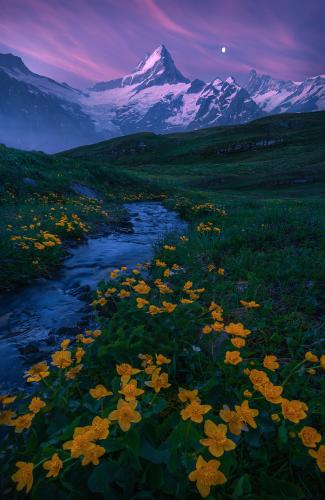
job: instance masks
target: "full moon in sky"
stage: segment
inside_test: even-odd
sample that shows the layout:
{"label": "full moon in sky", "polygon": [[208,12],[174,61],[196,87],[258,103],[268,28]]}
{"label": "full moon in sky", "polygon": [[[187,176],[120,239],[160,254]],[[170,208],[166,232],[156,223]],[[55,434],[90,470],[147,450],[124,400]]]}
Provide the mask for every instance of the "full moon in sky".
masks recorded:
{"label": "full moon in sky", "polygon": [[226,47],[222,47],[221,50],[222,53],[225,53],[226,51]]}

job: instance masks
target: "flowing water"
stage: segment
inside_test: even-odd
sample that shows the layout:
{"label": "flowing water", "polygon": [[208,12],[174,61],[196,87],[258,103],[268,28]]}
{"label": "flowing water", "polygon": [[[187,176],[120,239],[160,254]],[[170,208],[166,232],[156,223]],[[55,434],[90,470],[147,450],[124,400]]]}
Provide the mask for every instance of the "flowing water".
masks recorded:
{"label": "flowing water", "polygon": [[0,298],[0,392],[22,385],[23,373],[29,365],[44,358],[55,348],[60,330],[62,335],[65,327],[66,332],[72,331],[83,320],[87,321],[85,314],[90,309],[86,302],[87,290],[95,288],[98,282],[108,277],[108,273],[113,269],[124,265],[131,267],[140,262],[144,262],[151,258],[153,251],[153,244],[168,232],[185,230],[186,225],[175,212],[170,211],[158,202],[140,202],[125,205],[129,213],[133,231],[127,234],[116,233],[106,236],[88,239],[86,243],[72,249],[58,275],[52,279],[41,279],[19,291]]}

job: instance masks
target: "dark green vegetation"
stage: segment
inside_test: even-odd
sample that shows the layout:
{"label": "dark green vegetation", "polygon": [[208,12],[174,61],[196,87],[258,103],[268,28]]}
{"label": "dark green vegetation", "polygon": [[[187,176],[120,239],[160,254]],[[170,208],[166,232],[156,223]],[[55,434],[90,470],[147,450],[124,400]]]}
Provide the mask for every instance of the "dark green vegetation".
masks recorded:
{"label": "dark green vegetation", "polygon": [[279,115],[258,120],[245,125],[206,129],[194,132],[159,136],[147,133],[124,137],[69,151],[63,154],[71,158],[100,162],[110,166],[118,166],[120,171],[134,172],[141,180],[158,181],[160,186],[172,189],[181,188],[207,192],[226,192],[227,197],[232,192],[255,192],[265,190],[267,194],[281,193],[285,196],[312,193],[324,193],[325,175],[325,112],[314,113]]}
{"label": "dark green vegetation", "polygon": [[[256,429],[249,418],[239,436],[228,430],[226,436],[236,443],[236,448],[216,457],[228,482],[212,488],[209,499],[245,498],[253,500],[304,499],[323,499],[322,462],[308,452],[324,451],[324,379],[322,375],[325,361],[322,332],[325,318],[324,161],[325,113],[269,117],[241,127],[230,127],[161,137],[145,134],[118,139],[68,152],[69,161],[79,163],[86,172],[94,165],[101,165],[101,171],[133,176],[140,185],[149,179],[156,192],[164,191],[170,194],[167,204],[190,222],[187,238],[171,235],[156,248],[156,254],[148,273],[139,276],[129,270],[113,274],[111,282],[99,284],[94,303],[102,332],[88,332],[71,343],[71,356],[63,349],[55,354],[49,372],[37,387],[37,394],[47,405],[32,418],[31,428],[17,435],[12,428],[3,452],[4,488],[9,498],[16,498],[11,478],[18,460],[35,465],[32,499],[37,500],[51,495],[57,498],[154,499],[190,499],[199,497],[195,483],[189,481],[188,474],[195,469],[199,454],[207,461],[215,458],[200,441],[205,436],[203,423],[183,419],[186,404],[178,399],[178,388],[197,389],[202,405],[212,406],[203,418],[218,425],[226,423],[220,411],[226,405],[244,418],[239,407],[245,400],[255,411]],[[139,353],[151,355],[163,354],[172,361],[159,366],[171,385],[157,393],[144,382],[156,383],[150,363],[145,370],[131,376],[145,393],[139,395],[136,410],[142,417],[138,423],[132,422],[130,430],[121,429],[112,415],[123,395],[115,364],[128,363],[143,370]],[[77,427],[88,429],[89,442],[102,447],[98,465],[80,463],[92,453],[87,448],[71,457],[71,439],[77,444]],[[98,416],[111,419],[108,436],[95,438],[88,427]],[[47,479],[43,465],[56,452],[64,465],[55,479]],[[21,396],[7,408],[21,415],[30,414],[30,396]],[[268,394],[248,370],[262,371],[272,383]],[[99,383],[114,394],[97,400],[88,392]],[[304,426],[313,427],[317,440],[312,447],[301,438]],[[273,145],[257,148],[247,145],[267,138],[283,141]],[[262,364],[266,355],[276,355],[279,366],[273,370]],[[240,323],[251,332],[247,334],[237,325],[235,334],[223,335],[231,323]],[[237,351],[241,359],[233,363],[225,362],[227,353]],[[258,302],[260,308],[246,309],[239,300]],[[6,424],[19,429],[26,424],[9,417]],[[271,400],[274,387],[282,389],[280,400]],[[79,371],[78,353],[81,346],[86,351]],[[247,150],[223,152],[237,143]],[[212,318],[211,301],[220,305],[215,310],[220,316]],[[242,347],[229,341],[235,338],[247,341]],[[221,233],[203,230],[211,226],[221,228]],[[142,286],[133,287],[143,279],[151,289]],[[59,368],[58,358],[67,360],[65,366]],[[287,401],[295,406],[291,413],[286,409]],[[203,328],[213,324],[215,330],[203,332]],[[139,307],[138,298],[149,301]],[[66,374],[75,369],[75,379]],[[304,358],[310,351],[316,358]],[[215,207],[227,210],[224,216]],[[62,157],[57,155],[52,161],[59,162]]]}

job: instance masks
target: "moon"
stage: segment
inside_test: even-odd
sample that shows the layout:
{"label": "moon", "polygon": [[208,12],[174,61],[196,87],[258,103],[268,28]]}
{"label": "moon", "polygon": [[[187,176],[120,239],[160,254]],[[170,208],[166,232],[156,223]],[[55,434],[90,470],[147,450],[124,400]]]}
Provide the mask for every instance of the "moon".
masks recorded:
{"label": "moon", "polygon": [[226,52],[226,47],[223,46],[221,49],[221,52],[224,53]]}

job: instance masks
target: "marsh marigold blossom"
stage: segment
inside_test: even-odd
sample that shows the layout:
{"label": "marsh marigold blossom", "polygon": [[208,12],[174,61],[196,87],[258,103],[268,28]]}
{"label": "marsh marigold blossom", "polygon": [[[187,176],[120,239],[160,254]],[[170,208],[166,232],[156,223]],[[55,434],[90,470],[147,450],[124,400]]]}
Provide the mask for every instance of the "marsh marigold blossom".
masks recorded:
{"label": "marsh marigold blossom", "polygon": [[201,496],[201,497],[205,498],[210,494],[211,486],[215,486],[217,485],[224,484],[227,480],[225,476],[222,472],[218,470],[220,466],[220,462],[216,460],[205,461],[201,455],[197,458],[196,466],[196,470],[192,471],[188,476],[190,481],[196,482],[196,486]]}
{"label": "marsh marigold blossom", "polygon": [[200,402],[200,400],[198,396],[198,390],[188,390],[180,387],[179,389],[178,396],[179,400],[184,403],[187,401],[196,401]]}
{"label": "marsh marigold blossom", "polygon": [[37,397],[33,397],[28,407],[30,411],[36,414],[37,413],[44,407],[46,406],[45,402],[40,399],[42,398]]}
{"label": "marsh marigold blossom", "polygon": [[16,419],[12,420],[11,425],[15,426],[15,432],[17,433],[21,433],[22,431],[31,427],[32,421],[35,415],[34,413],[26,413],[26,414],[18,416]]}
{"label": "marsh marigold blossom", "polygon": [[242,323],[231,323],[225,327],[225,329],[226,333],[239,337],[244,337],[248,336],[251,332],[248,328],[247,330]]}
{"label": "marsh marigold blossom", "polygon": [[92,432],[94,439],[99,440],[105,439],[108,437],[109,433],[109,426],[111,422],[108,418],[102,418],[98,416],[96,416],[92,421],[91,427],[90,425],[88,429]]}
{"label": "marsh marigold blossom", "polygon": [[240,304],[245,308],[248,309],[259,308],[260,306],[260,304],[259,304],[254,301],[248,301],[240,300]]}
{"label": "marsh marigold blossom", "polygon": [[120,394],[124,395],[126,401],[135,401],[137,397],[143,394],[144,390],[137,387],[137,382],[134,378],[133,380],[130,380],[127,384],[123,385],[122,389],[118,391]]}
{"label": "marsh marigold blossom", "polygon": [[16,416],[16,413],[12,411],[6,410],[2,411],[0,411],[0,425],[6,425],[10,426],[15,424],[13,424],[13,420]]}
{"label": "marsh marigold blossom", "polygon": [[253,428],[257,428],[257,425],[254,419],[255,417],[259,415],[259,411],[257,409],[253,409],[249,407],[249,401],[245,400],[240,404],[242,405],[236,405],[235,408],[236,413],[237,413],[242,421],[247,424],[251,427]]}
{"label": "marsh marigold blossom", "polygon": [[224,406],[224,407],[219,413],[220,418],[225,422],[228,423],[229,429],[232,434],[236,435],[240,435],[241,432],[245,425],[240,415],[236,412]]}
{"label": "marsh marigold blossom", "polygon": [[25,376],[26,378],[27,376],[27,382],[38,382],[50,375],[49,374],[49,368],[46,362],[44,361],[45,362],[40,362],[34,365],[28,370],[26,371]]}
{"label": "marsh marigold blossom", "polygon": [[132,423],[138,423],[142,418],[140,413],[135,410],[137,403],[136,401],[129,402],[123,401],[125,400],[120,399],[117,405],[117,409],[111,412],[108,416],[110,420],[117,420],[118,423],[122,431],[127,432],[130,428]]}
{"label": "marsh marigold blossom", "polygon": [[46,475],[47,478],[53,477],[53,478],[57,477],[60,471],[63,467],[63,463],[57,453],[54,453],[51,458],[51,459],[43,463],[43,468],[49,472]]}
{"label": "marsh marigold blossom", "polygon": [[230,341],[234,347],[239,348],[240,348],[244,347],[246,343],[245,339],[238,337],[234,337],[236,338],[231,338]]}
{"label": "marsh marigold blossom", "polygon": [[207,446],[211,454],[216,457],[221,457],[224,453],[224,451],[228,451],[232,450],[236,447],[235,443],[231,440],[227,438],[227,425],[223,424],[216,425],[212,420],[206,420],[204,424],[204,432],[207,438],[201,439],[200,442],[203,446]]}
{"label": "marsh marigold blossom", "polygon": [[165,389],[170,387],[171,385],[168,381],[168,374],[164,372],[160,374],[160,369],[155,369],[152,374],[152,376],[151,381],[145,382],[145,384],[149,387],[153,388],[156,393],[159,393],[161,389]]}
{"label": "marsh marigold blossom", "polygon": [[137,308],[142,309],[144,306],[149,304],[149,301],[140,297],[138,297],[136,298]]}
{"label": "marsh marigold blossom", "polygon": [[289,420],[294,423],[298,423],[307,417],[308,406],[305,403],[298,400],[290,400],[283,398],[281,403],[282,405],[282,413],[285,419]]}
{"label": "marsh marigold blossom", "polygon": [[171,363],[171,359],[164,356],[165,355],[160,354],[156,355],[156,364],[158,365],[169,364]]}
{"label": "marsh marigold blossom", "polygon": [[116,369],[117,373],[121,378],[122,383],[124,384],[128,382],[132,376],[141,372],[141,370],[136,368],[133,368],[130,364],[126,363],[121,363],[123,364],[116,365]]}
{"label": "marsh marigold blossom", "polygon": [[170,313],[171,313],[176,309],[177,305],[166,301],[163,301],[162,304],[165,312]]}
{"label": "marsh marigold blossom", "polygon": [[264,368],[266,368],[272,371],[274,371],[279,368],[280,365],[279,364],[277,361],[277,357],[274,355],[266,355],[263,360],[263,364]]}
{"label": "marsh marigold blossom", "polygon": [[259,390],[259,388],[269,382],[270,382],[268,375],[263,371],[254,369],[249,372],[249,377],[251,381],[255,388]]}
{"label": "marsh marigold blossom", "polygon": [[105,397],[109,396],[113,394],[112,392],[107,390],[105,386],[101,384],[99,384],[93,388],[90,389],[89,392],[92,397],[97,400],[102,398]]}
{"label": "marsh marigold blossom", "polygon": [[271,383],[272,382],[267,382],[267,383],[263,385],[258,388],[259,392],[264,396],[266,400],[274,404],[278,404],[282,402],[282,397],[281,395],[283,391],[283,387],[281,386],[276,386]]}
{"label": "marsh marigold blossom", "polygon": [[225,357],[224,362],[225,364],[229,364],[236,365],[242,362],[243,360],[241,356],[239,351],[227,351]]}
{"label": "marsh marigold blossom", "polygon": [[33,483],[33,472],[34,464],[30,462],[30,463],[20,461],[15,463],[18,470],[11,476],[12,480],[17,483],[16,490],[20,491],[26,488],[26,493],[29,493],[32,487]]}
{"label": "marsh marigold blossom", "polygon": [[212,409],[212,405],[201,405],[200,402],[196,401],[197,400],[192,400],[181,412],[181,416],[183,420],[185,420],[189,419],[194,422],[197,423],[201,423],[203,420],[203,416],[207,413]]}
{"label": "marsh marigold blossom", "polygon": [[309,426],[304,426],[298,434],[299,438],[301,439],[303,443],[306,447],[315,448],[316,448],[318,443],[321,441],[322,437],[320,433],[314,428]]}
{"label": "marsh marigold blossom", "polygon": [[325,445],[321,445],[317,451],[313,450],[309,450],[309,455],[316,459],[316,462],[321,472],[325,472]]}
{"label": "marsh marigold blossom", "polygon": [[53,365],[61,369],[67,368],[68,367],[72,364],[71,353],[70,351],[62,350],[61,351],[57,351],[51,356],[52,358],[52,365]]}
{"label": "marsh marigold blossom", "polygon": [[305,355],[305,360],[308,360],[306,361],[317,363],[319,360],[317,356],[315,355],[310,351],[308,351]]}

